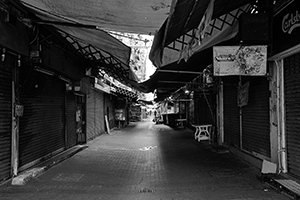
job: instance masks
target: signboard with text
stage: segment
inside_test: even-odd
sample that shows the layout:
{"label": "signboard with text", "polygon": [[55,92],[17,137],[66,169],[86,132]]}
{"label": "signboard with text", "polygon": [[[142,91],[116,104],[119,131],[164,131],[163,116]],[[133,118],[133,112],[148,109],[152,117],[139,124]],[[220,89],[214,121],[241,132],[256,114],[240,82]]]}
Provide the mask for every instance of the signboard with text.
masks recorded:
{"label": "signboard with text", "polygon": [[292,1],[283,8],[280,12],[275,15],[273,21],[274,21],[273,38],[274,44],[273,42],[274,54],[279,53],[299,44],[300,42],[300,36],[299,38],[300,30],[300,2],[299,0],[297,0]]}
{"label": "signboard with text", "polygon": [[254,76],[261,76],[266,75],[267,55],[267,46],[263,45],[257,46],[213,46],[213,52],[214,76],[229,76],[233,75]]}

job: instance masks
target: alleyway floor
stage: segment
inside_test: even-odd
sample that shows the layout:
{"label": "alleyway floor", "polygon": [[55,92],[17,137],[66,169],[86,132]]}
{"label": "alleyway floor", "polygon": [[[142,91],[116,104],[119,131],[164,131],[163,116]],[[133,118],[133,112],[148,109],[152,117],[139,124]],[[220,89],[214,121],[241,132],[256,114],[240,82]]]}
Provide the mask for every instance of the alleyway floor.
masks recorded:
{"label": "alleyway floor", "polygon": [[261,173],[258,169],[241,160],[229,153],[218,154],[211,149],[208,144],[196,142],[193,138],[193,132],[188,129],[175,130],[163,124],[154,124],[150,119],[142,122],[135,122],[123,129],[115,130],[109,135],[102,135],[88,143],[88,147],[66,160],[55,165],[22,186],[15,186],[8,184],[0,186],[0,200],[107,200],[204,200],[264,200],[273,199],[285,200],[291,199],[283,194],[279,194],[268,186],[261,183],[256,177]]}

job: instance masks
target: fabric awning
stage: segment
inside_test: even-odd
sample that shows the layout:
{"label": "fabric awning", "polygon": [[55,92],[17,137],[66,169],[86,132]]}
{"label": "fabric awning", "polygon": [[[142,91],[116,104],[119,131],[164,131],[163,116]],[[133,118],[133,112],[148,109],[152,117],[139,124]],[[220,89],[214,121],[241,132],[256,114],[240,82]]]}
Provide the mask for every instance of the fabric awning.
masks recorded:
{"label": "fabric awning", "polygon": [[124,63],[127,64],[129,63],[130,53],[131,49],[127,46],[121,42],[104,31],[99,29],[98,30],[96,26],[92,26],[83,24],[79,24],[75,22],[71,22],[53,14],[55,13],[50,13],[32,6],[28,6],[28,4],[25,4],[31,12],[35,14],[39,19],[29,19],[34,23],[49,25],[53,25],[60,30],[65,32],[70,35],[71,35],[79,40],[89,44],[96,47],[102,51],[104,51],[112,55],[117,58]]}
{"label": "fabric awning", "polygon": [[[99,29],[100,25],[95,12],[95,10],[104,9],[98,1],[85,2],[81,1],[72,1],[72,3],[65,1],[45,1],[25,0],[20,2],[38,18],[25,19],[32,23],[43,25],[50,25],[56,28],[59,33],[81,54],[97,68],[103,70],[107,74],[125,84],[140,90],[140,87],[136,88],[138,79],[132,70],[129,65],[131,48],[109,34],[105,31]],[[82,19],[83,11],[87,16],[95,14],[96,15]],[[77,11],[78,7],[82,7],[83,10]],[[109,6],[115,2],[110,2]]]}
{"label": "fabric awning", "polygon": [[[155,36],[153,44],[151,50],[150,55],[150,59],[156,67],[160,67],[171,62],[174,57],[178,57],[177,53],[175,52],[175,55],[170,55],[174,52],[165,52],[166,48],[174,41],[183,40],[179,37],[189,36],[182,39],[186,41],[181,41],[181,47],[191,41],[186,38],[191,38],[194,33],[186,34],[190,31],[197,28],[203,16],[207,10],[210,0],[173,0],[172,5],[171,11],[169,16]],[[253,0],[241,0],[237,1],[229,0],[215,0],[214,2],[211,19],[213,20],[217,18],[223,19],[225,18],[220,17],[229,13],[249,3],[254,2]],[[173,46],[174,49],[179,47]],[[163,59],[166,61],[163,63]],[[171,61],[167,61],[168,59]]]}
{"label": "fabric awning", "polygon": [[213,58],[212,53],[212,49],[207,49],[195,55],[193,55],[187,62],[183,61],[179,62],[180,63],[174,62],[162,67],[156,70],[156,71],[150,78],[150,79],[142,83],[141,84],[148,88],[148,92],[152,92],[156,90],[157,97],[157,101],[162,100],[168,97],[172,94],[177,90],[189,83],[194,79],[202,74],[203,70],[211,63]]}
{"label": "fabric awning", "polygon": [[[203,70],[210,65],[213,61],[213,48],[207,48],[195,54],[194,54],[186,61],[182,60],[171,63],[156,69],[155,73],[150,77],[150,79],[140,84],[145,88],[147,88],[147,92],[152,92],[156,90],[157,97],[156,101],[161,101],[175,93],[181,88],[192,82],[195,79],[203,74]],[[239,37],[234,37],[230,39],[222,42],[217,45],[222,45],[226,46],[235,44],[239,41]]]}
{"label": "fabric awning", "polygon": [[[68,26],[55,25],[58,31],[74,48],[80,54],[88,61],[92,63],[96,69],[100,69],[106,72],[106,74],[122,82],[128,82],[127,79],[134,81],[138,81],[136,76],[128,64],[130,55],[130,48],[128,47],[111,36],[102,31]],[[107,48],[110,51],[106,51]]]}
{"label": "fabric awning", "polygon": [[24,5],[32,9],[37,10],[59,18],[67,22],[96,26],[103,30],[111,30],[115,31],[145,34],[154,34],[160,27],[164,21],[168,17],[171,0],[93,0],[69,0],[71,1],[63,0],[20,0]]}

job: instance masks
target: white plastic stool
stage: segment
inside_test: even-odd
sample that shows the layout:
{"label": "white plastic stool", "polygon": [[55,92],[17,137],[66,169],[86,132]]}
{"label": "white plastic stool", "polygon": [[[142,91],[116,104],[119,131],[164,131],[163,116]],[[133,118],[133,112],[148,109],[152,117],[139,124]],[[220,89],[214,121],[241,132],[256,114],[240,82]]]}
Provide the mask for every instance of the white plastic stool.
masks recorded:
{"label": "white plastic stool", "polygon": [[196,141],[197,139],[199,143],[202,140],[207,140],[211,141],[211,131],[212,125],[208,124],[204,125],[191,125],[196,128],[195,134],[194,135]]}

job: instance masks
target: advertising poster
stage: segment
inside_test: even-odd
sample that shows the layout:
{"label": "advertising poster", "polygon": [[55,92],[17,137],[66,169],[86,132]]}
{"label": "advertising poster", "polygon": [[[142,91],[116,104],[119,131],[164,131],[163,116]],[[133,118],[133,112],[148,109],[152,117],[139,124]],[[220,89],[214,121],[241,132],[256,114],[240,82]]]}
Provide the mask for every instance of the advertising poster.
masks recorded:
{"label": "advertising poster", "polygon": [[267,46],[214,46],[213,49],[214,76],[227,76],[234,75],[255,76],[261,76],[266,75],[267,55]]}

